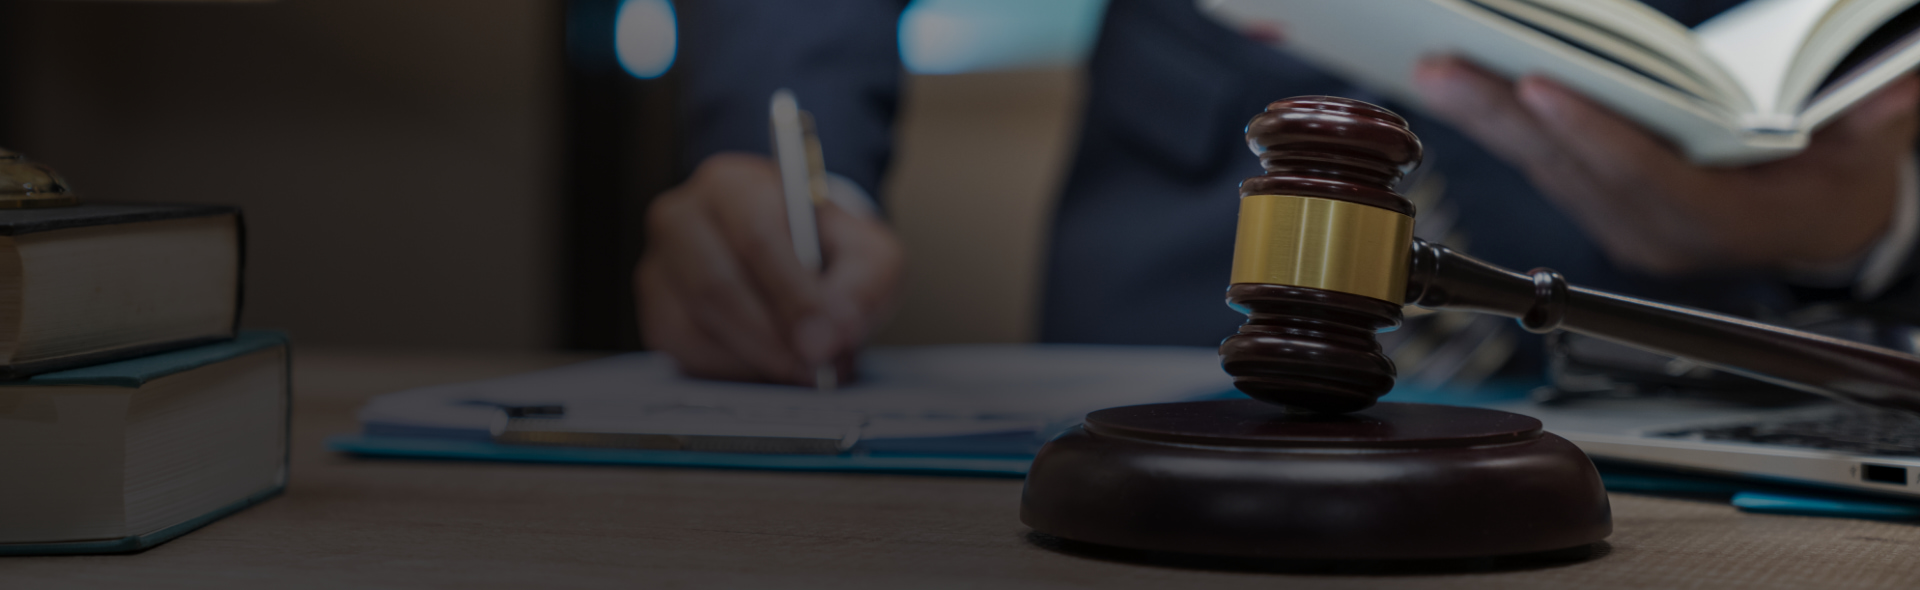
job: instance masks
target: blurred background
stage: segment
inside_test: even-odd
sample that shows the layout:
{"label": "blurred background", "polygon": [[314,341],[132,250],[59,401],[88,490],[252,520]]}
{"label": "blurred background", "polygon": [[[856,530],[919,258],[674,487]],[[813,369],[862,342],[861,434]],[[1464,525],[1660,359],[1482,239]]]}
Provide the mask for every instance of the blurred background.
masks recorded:
{"label": "blurred background", "polygon": [[[666,0],[302,0],[215,2],[0,0],[0,144],[58,168],[84,197],[97,201],[228,203],[244,207],[248,228],[246,326],[287,328],[302,345],[333,347],[603,350],[638,347],[629,272],[644,242],[641,220],[650,197],[680,181],[690,166],[679,154],[674,64],[676,3]],[[1082,85],[1079,69],[1095,38],[1105,0],[916,0],[902,13],[900,51],[908,72],[893,169],[882,195],[916,269],[943,268],[939,274],[910,272],[901,311],[880,339],[886,343],[1030,341],[1047,216],[1068,157]]]}

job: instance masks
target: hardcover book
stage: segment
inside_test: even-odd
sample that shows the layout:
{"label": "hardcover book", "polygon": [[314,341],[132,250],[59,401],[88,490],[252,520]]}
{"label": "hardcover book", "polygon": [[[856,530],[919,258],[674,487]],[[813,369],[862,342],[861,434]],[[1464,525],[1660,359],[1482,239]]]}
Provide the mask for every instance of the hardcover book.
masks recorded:
{"label": "hardcover book", "polygon": [[0,482],[0,555],[115,553],[142,550],[171,539],[280,492],[287,479],[290,380],[288,343],[280,333],[248,331],[229,341],[79,369],[42,374],[25,380],[0,382]]}
{"label": "hardcover book", "polygon": [[129,358],[231,338],[235,333],[240,301],[244,233],[237,208],[214,206],[86,204],[68,207],[0,210],[0,379],[16,379],[33,374]]}

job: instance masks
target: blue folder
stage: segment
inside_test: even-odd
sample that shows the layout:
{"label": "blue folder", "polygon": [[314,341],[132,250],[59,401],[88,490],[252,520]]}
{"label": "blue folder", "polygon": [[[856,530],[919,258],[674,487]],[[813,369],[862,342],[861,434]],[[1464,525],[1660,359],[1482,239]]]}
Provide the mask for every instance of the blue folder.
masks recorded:
{"label": "blue folder", "polygon": [[[1024,477],[1040,441],[1073,425],[1065,422],[1044,436],[932,438],[916,446],[890,440],[890,445],[864,446],[836,455],[727,453],[504,444],[457,430],[414,430],[371,424],[360,433],[337,435],[328,440],[329,449],[364,456],[490,461],[811,471],[910,473],[967,476]],[[1920,518],[1920,504],[1853,498],[1789,489],[1736,479],[1600,465],[1604,483],[1610,491],[1728,498],[1740,510],[1763,513],[1886,519]],[[1390,394],[1390,401],[1463,405],[1490,405],[1522,399],[1538,383],[1513,381],[1490,384],[1467,391],[1403,387]],[[1202,395],[1183,395],[1176,399],[1227,399],[1243,397],[1235,390]]]}
{"label": "blue folder", "polygon": [[766,454],[592,448],[501,444],[487,441],[345,434],[328,438],[328,446],[332,450],[366,456],[545,463],[728,468],[793,471],[883,472],[984,476],[1024,477],[1033,455],[904,454],[850,453],[836,455]]}

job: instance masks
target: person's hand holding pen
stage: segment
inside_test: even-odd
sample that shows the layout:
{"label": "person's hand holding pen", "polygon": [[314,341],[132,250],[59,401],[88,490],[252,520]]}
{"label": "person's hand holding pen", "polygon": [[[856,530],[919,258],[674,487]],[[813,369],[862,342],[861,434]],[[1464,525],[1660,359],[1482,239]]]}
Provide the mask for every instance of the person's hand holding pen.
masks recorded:
{"label": "person's hand holding pen", "polygon": [[881,220],[828,203],[816,212],[824,263],[820,275],[803,268],[790,236],[779,171],[772,159],[754,154],[722,153],[707,158],[686,182],[658,197],[648,211],[647,246],[635,273],[641,328],[647,348],[671,355],[687,374],[707,378],[815,385],[814,365],[832,362],[847,376],[853,353],[887,313],[897,291],[903,264],[902,249],[893,232]]}

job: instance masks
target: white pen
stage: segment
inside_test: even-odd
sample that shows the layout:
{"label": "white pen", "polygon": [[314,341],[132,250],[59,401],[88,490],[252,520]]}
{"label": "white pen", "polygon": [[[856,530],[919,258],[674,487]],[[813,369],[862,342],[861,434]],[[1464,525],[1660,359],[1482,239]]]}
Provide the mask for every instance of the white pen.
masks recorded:
{"label": "white pen", "polygon": [[[795,251],[803,268],[817,274],[822,270],[824,263],[816,218],[816,208],[826,202],[826,183],[823,159],[809,113],[801,110],[794,95],[789,89],[782,88],[774,92],[770,102],[770,122],[774,152],[780,173],[790,231]],[[837,373],[832,363],[828,362],[813,366],[816,390],[830,392],[837,388]]]}

